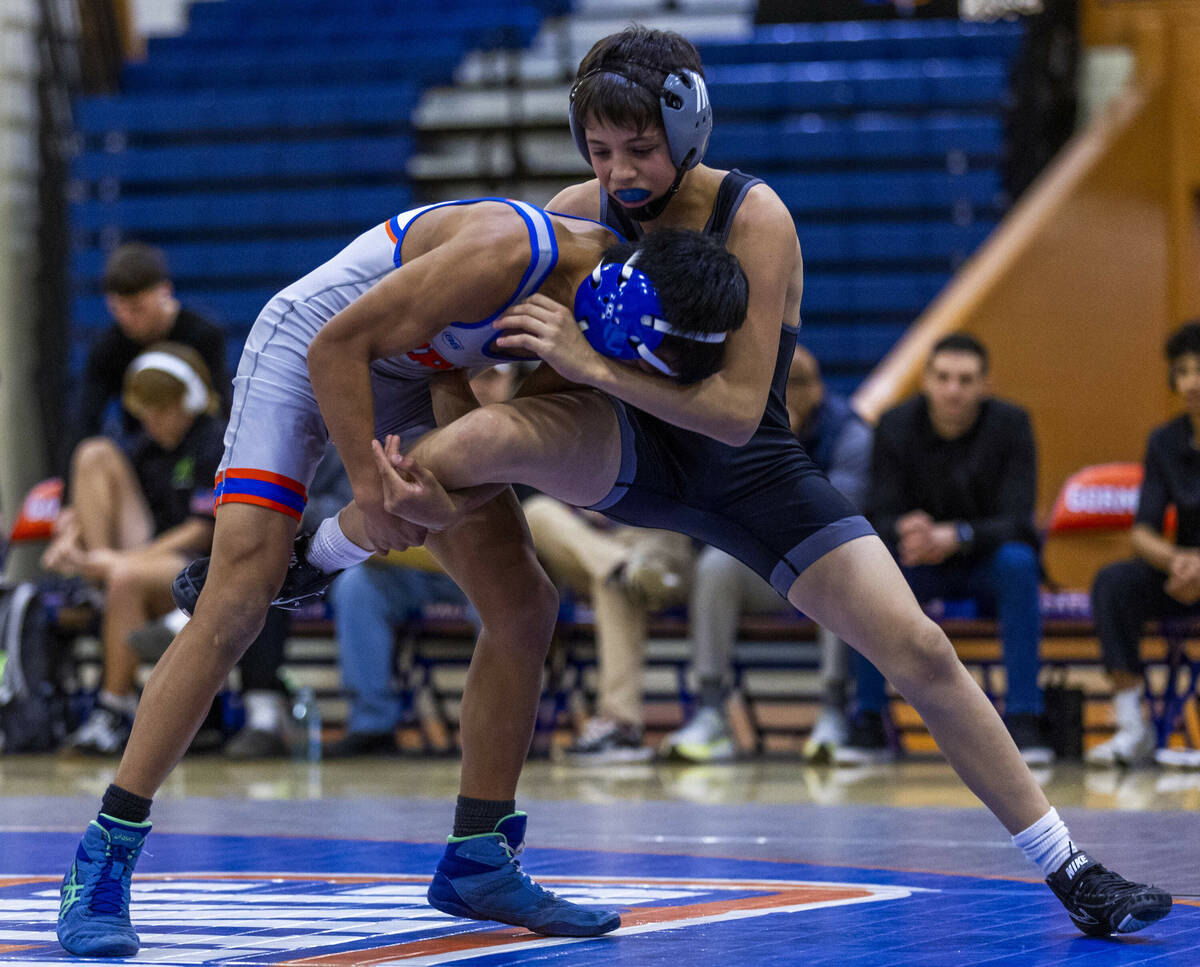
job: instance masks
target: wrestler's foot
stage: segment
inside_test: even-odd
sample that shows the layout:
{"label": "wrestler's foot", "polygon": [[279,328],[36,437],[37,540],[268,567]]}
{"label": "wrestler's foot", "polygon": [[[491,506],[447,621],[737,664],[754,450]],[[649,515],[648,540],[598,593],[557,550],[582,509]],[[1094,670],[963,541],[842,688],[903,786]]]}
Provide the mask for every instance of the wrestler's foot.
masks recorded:
{"label": "wrestler's foot", "polygon": [[103,814],[90,823],[78,848],[74,863],[62,881],[60,908],[57,925],[57,936],[64,949],[76,956],[107,957],[130,957],[139,950],[140,940],[131,923],[129,909],[131,875],[150,828],[150,823],[128,823]]}
{"label": "wrestler's foot", "polygon": [[526,823],[526,813],[517,812],[500,819],[492,833],[463,837],[450,837],[428,892],[428,901],[435,908],[458,917],[479,920],[492,920],[523,927],[540,934],[558,936],[598,936],[620,927],[620,916],[616,911],[588,908],[569,902],[542,888],[522,871],[517,856],[522,849]]}
{"label": "wrestler's foot", "polygon": [[1047,878],[1047,883],[1066,908],[1076,926],[1084,933],[1093,936],[1135,932],[1165,917],[1172,909],[1172,896],[1163,889],[1129,881],[1109,870],[1082,851],[1074,851],[1057,871]]}
{"label": "wrestler's foot", "polygon": [[[341,570],[326,572],[318,568],[306,559],[311,535],[302,533],[295,538],[290,566],[278,595],[272,602],[272,606],[287,610],[296,610],[309,603],[320,599]],[[194,560],[179,572],[172,585],[172,595],[177,607],[188,615],[192,614],[207,578],[210,557],[202,557]]]}

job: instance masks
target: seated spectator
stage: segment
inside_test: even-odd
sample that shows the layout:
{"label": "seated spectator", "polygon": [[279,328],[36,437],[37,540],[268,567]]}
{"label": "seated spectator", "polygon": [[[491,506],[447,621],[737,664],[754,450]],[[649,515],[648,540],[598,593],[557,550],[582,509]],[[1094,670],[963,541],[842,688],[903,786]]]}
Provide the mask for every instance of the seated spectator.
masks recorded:
{"label": "seated spectator", "polygon": [[[697,687],[697,702],[691,721],[667,737],[661,748],[665,755],[690,761],[717,761],[733,758],[736,752],[725,710],[731,679],[732,656],[741,613],[794,613],[790,605],[753,571],[717,548],[704,548],[697,560],[689,605],[692,652],[691,675]],[[791,427],[814,462],[854,504],[861,506],[865,496],[871,452],[871,430],[842,396],[826,392],[815,356],[799,345],[793,355],[787,387],[787,404]],[[824,702],[804,751],[810,761],[826,761],[846,739],[847,645],[825,630],[819,628],[820,666]]]}
{"label": "seated spectator", "polygon": [[[1150,760],[1156,747],[1156,734],[1141,708],[1143,674],[1139,645],[1147,619],[1200,616],[1200,448],[1200,323],[1199,319],[1186,324],[1169,337],[1165,347],[1170,386],[1183,402],[1185,412],[1154,430],[1149,437],[1144,462],[1144,476],[1131,538],[1136,557],[1104,567],[1096,576],[1091,593],[1093,614],[1107,672],[1114,691],[1115,735],[1090,751],[1085,759],[1090,766],[1133,766]],[[1177,524],[1174,540],[1164,534],[1164,517],[1171,504],[1177,509]]]}
{"label": "seated spectator", "polygon": [[[1033,521],[1036,478],[1035,444],[1029,416],[1018,406],[989,396],[989,359],[984,345],[966,333],[944,336],[932,349],[923,373],[923,392],[883,414],[876,428],[867,505],[872,524],[894,552],[919,602],[970,597],[999,618],[1007,681],[1004,720],[1023,757],[1029,764],[1048,763],[1053,757],[1042,730],[1043,701],[1038,682],[1041,631],[1038,540]],[[885,700],[885,679],[868,661],[856,655],[858,709],[848,743],[835,756],[836,763],[848,765],[891,758],[882,718]]]}
{"label": "seated spectator", "polygon": [[576,741],[566,751],[568,756],[594,762],[643,761],[654,757],[654,749],[643,744],[642,684],[648,615],[685,599],[693,555],[691,539],[672,532],[614,524],[599,515],[572,507],[548,496],[534,496],[522,504],[538,556],[555,582],[585,597],[593,605],[598,681],[595,714],[587,720]]}
{"label": "seated spectator", "polygon": [[213,536],[214,476],[222,455],[223,422],[216,415],[220,406],[205,362],[193,348],[175,343],[158,343],[131,361],[124,378],[122,401],[141,427],[127,455],[109,438],[95,437],[83,441],[72,456],[70,483],[71,503],[59,517],[54,538],[43,556],[44,567],[60,574],[81,576],[103,592],[101,635],[104,658],[102,685],[92,714],[67,740],[68,748],[105,754],[119,753],[128,737],[137,701],[135,686],[136,657],[129,645],[129,633],[174,609],[169,587],[177,572],[192,558],[208,551]]}
{"label": "seated spectator", "polygon": [[414,547],[402,552],[392,552],[347,569],[335,579],[329,592],[337,638],[341,683],[348,700],[347,731],[344,737],[324,747],[324,756],[334,758],[397,753],[395,732],[400,722],[400,705],[394,684],[394,652],[397,628],[420,618],[427,604],[469,605],[464,595],[424,547]]}
{"label": "seated spectator", "polygon": [[[115,323],[102,333],[89,352],[64,458],[74,453],[81,440],[102,433],[108,403],[121,397],[124,374],[134,358],[154,342],[167,341],[192,347],[202,358],[221,403],[221,411],[227,414],[231,397],[224,330],[181,305],[175,297],[164,254],[157,248],[132,241],[115,248],[106,262],[103,280],[106,303]],[[137,430],[135,417],[123,410],[122,439],[133,436]]]}

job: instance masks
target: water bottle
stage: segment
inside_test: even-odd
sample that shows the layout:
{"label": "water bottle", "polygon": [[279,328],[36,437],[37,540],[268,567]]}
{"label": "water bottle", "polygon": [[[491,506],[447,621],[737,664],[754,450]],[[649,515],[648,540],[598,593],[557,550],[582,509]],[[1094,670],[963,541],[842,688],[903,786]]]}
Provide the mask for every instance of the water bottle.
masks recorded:
{"label": "water bottle", "polygon": [[315,762],[320,760],[322,752],[321,721],[320,712],[313,688],[305,686],[297,690],[293,707],[293,715],[297,740],[294,747],[295,757],[301,761]]}

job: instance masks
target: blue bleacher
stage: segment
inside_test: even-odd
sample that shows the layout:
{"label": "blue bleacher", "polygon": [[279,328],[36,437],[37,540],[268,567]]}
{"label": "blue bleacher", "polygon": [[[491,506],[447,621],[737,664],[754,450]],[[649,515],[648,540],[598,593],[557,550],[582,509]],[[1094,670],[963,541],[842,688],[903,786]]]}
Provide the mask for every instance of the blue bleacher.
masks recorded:
{"label": "blue bleacher", "polygon": [[994,227],[994,221],[982,220],[966,225],[935,221],[888,223],[884,222],[858,223],[842,221],[831,223],[801,223],[798,228],[805,263],[811,279],[813,267],[831,264],[862,263],[872,264],[909,262],[939,262],[944,265],[956,265],[962,262],[986,237]]}
{"label": "blue bleacher", "polygon": [[[171,245],[170,263],[173,280],[186,287],[196,281],[202,284],[207,280],[222,278],[235,282],[246,279],[257,279],[265,276],[284,277],[296,275],[298,266],[315,267],[336,254],[349,241],[345,235],[333,235],[323,238],[307,239],[256,239],[248,241],[216,242],[182,242]],[[97,247],[74,251],[72,259],[72,271],[75,277],[90,278],[101,274],[106,253]]]}
{"label": "blue bleacher", "polygon": [[952,175],[940,170],[889,172],[779,174],[772,178],[771,186],[794,215],[810,212],[939,212],[942,217],[955,206],[970,205],[992,210],[1002,197],[1002,187],[997,170],[985,170]]}
{"label": "blue bleacher", "polygon": [[[360,231],[412,206],[411,186],[402,182],[393,185],[363,187],[351,186],[309,190],[197,193],[116,199],[111,202],[96,200],[73,204],[71,208],[71,224],[87,233],[111,229],[135,235],[162,231],[167,225],[175,232],[243,229],[265,235],[284,227],[354,226]],[[297,266],[292,275],[309,267]]]}
{"label": "blue bleacher", "polygon": [[917,118],[868,111],[846,119],[811,113],[787,121],[760,123],[733,121],[714,126],[707,158],[715,166],[793,167],[798,164],[851,160],[877,162],[942,160],[955,151],[968,156],[998,157],[1003,151],[1003,127],[999,118],[937,113]]}
{"label": "blue bleacher", "polygon": [[903,331],[990,233],[1008,205],[1001,176],[1011,64],[1020,51],[1024,33],[1021,23],[965,23],[946,19],[758,26],[748,41],[701,44],[716,122],[707,160],[716,167],[739,167],[765,177],[795,217],[806,264],[802,338],[820,358],[829,384],[848,391],[883,357]]}
{"label": "blue bleacher", "polygon": [[96,150],[79,155],[72,167],[72,176],[85,182],[107,181],[107,191],[147,190],[203,181],[218,181],[228,184],[269,179],[355,178],[367,176],[402,176],[415,147],[411,135],[382,136],[309,139],[300,142],[259,140],[229,143],[210,142],[130,149],[114,152]]}
{"label": "blue bleacher", "polygon": [[398,41],[397,60],[402,63],[406,44],[444,37],[460,36],[468,47],[493,48],[524,45],[533,39],[542,18],[537,8],[523,4],[492,3],[471,5],[470,9],[440,11],[432,17],[423,5],[394,4],[370,17],[353,17],[339,4],[321,4],[300,15],[289,9],[286,16],[280,16],[280,8],[272,4],[242,4],[225,2],[192,4],[187,33],[181,37],[164,38],[151,53],[226,47],[234,36],[240,44],[281,45],[320,37],[329,44],[353,44],[366,38],[394,38]]}
{"label": "blue bleacher", "polygon": [[918,105],[924,110],[998,103],[1007,88],[1008,67],[1001,59],[968,59],[911,61],[813,62],[795,65],[759,64],[720,66],[706,72],[715,118],[732,115],[761,115],[784,111],[851,110],[874,110]]}
{"label": "blue bleacher", "polygon": [[763,63],[799,64],[811,61],[975,57],[996,57],[1009,60],[1018,53],[1023,33],[1020,23],[978,23],[949,20],[890,21],[781,24],[757,27],[750,41],[700,44],[703,63],[708,67],[732,64]]}
{"label": "blue bleacher", "polygon": [[[544,14],[563,12],[566,0],[290,0],[285,11],[271,0],[225,0],[191,5],[187,34],[150,41],[148,60],[124,69],[121,96],[84,98],[75,107],[82,150],[72,166],[73,318],[83,344],[109,320],[97,284],[107,249],[125,236],[164,244],[183,300],[228,325],[233,353],[270,295],[336,252],[359,232],[416,201],[405,173],[416,144],[409,120],[425,85],[448,83],[467,49],[529,42]],[[701,44],[717,121],[707,162],[763,175],[795,216],[806,264],[802,339],[818,354],[831,387],[851,390],[992,230],[1007,206],[1000,175],[1010,68],[1024,35],[1019,23],[976,24],[934,19],[758,26],[749,40]]]}
{"label": "blue bleacher", "polygon": [[122,74],[122,90],[128,93],[192,88],[198,83],[225,88],[244,87],[268,87],[285,81],[295,85],[321,84],[331,79],[370,83],[381,78],[398,77],[422,84],[449,83],[454,69],[467,48],[461,37],[430,37],[405,52],[402,65],[397,63],[397,46],[394,40],[371,40],[356,44],[350,49],[332,48],[323,41],[309,39],[281,49],[266,49],[249,58],[242,48],[205,50],[201,53],[167,50],[166,55],[124,67]]}
{"label": "blue bleacher", "polygon": [[277,87],[236,93],[216,88],[161,94],[127,94],[87,98],[78,106],[76,128],[86,136],[117,132],[127,135],[175,135],[183,137],[209,136],[224,132],[233,133],[347,127],[366,124],[406,125],[420,94],[416,85],[402,81],[365,84],[329,84],[314,88]]}

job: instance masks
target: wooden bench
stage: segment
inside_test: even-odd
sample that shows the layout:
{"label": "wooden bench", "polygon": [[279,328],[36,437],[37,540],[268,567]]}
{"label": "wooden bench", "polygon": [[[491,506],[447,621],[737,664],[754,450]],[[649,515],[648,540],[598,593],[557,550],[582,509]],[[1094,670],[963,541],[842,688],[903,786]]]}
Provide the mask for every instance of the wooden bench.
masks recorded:
{"label": "wooden bench", "polygon": [[[820,698],[816,625],[798,616],[746,616],[742,619],[733,658],[734,691],[730,711],[743,746],[762,752],[797,752],[813,723]],[[454,748],[461,690],[476,630],[462,617],[437,613],[397,629],[397,696],[407,723],[401,738],[410,748],[446,753]],[[1178,741],[1200,748],[1200,719],[1196,711],[1200,672],[1200,655],[1189,659],[1186,642],[1200,636],[1200,624],[1153,624],[1143,644],[1147,697],[1161,746]],[[594,703],[595,628],[585,612],[580,620],[560,621],[546,668],[545,685],[539,710],[535,752],[543,752],[577,725]],[[1088,745],[1102,741],[1112,730],[1111,699],[1092,623],[1083,617],[1049,617],[1043,622],[1042,666],[1057,670],[1085,692],[1084,727]],[[667,613],[651,620],[646,651],[645,692],[647,730],[653,735],[670,730],[685,720],[693,701],[687,675],[690,657],[685,616]],[[959,655],[994,702],[1005,692],[1003,658],[996,621],[947,617],[941,622]],[[312,619],[295,622],[291,639],[324,642],[320,648],[295,649],[289,642],[288,664],[293,679],[334,660],[331,623]],[[891,712],[905,750],[932,753],[936,748],[916,713],[898,696],[892,697]],[[332,682],[326,677],[317,690],[328,711],[324,721],[334,727],[341,722],[335,669]]]}

